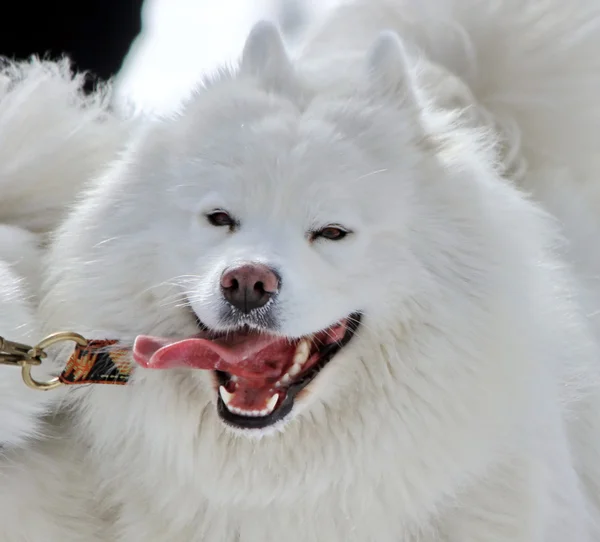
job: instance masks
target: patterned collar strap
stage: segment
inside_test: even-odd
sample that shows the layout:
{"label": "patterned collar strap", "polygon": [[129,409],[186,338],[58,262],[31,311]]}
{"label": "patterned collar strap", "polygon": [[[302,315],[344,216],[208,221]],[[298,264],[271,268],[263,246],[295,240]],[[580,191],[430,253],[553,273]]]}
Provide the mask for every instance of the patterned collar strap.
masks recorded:
{"label": "patterned collar strap", "polygon": [[59,377],[60,382],[66,385],[97,384],[106,384],[123,385],[127,384],[132,372],[132,364],[130,360],[130,350],[113,347],[119,341],[111,340],[89,340],[85,346],[77,344],[74,351],[67,362],[65,368]]}

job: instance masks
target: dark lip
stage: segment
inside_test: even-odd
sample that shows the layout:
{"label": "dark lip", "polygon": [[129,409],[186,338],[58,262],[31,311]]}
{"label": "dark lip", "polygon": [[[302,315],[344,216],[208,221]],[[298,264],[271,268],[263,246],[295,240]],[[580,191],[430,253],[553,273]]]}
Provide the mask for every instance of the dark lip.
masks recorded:
{"label": "dark lip", "polygon": [[[238,429],[262,429],[270,426],[282,420],[292,411],[297,394],[308,386],[339,351],[343,349],[351,340],[360,326],[362,315],[361,311],[348,315],[348,325],[345,334],[341,341],[327,345],[319,351],[320,355],[319,360],[302,378],[290,384],[285,390],[285,397],[270,415],[259,417],[248,417],[229,412],[219,395],[217,401],[217,411],[221,419],[227,424]],[[215,371],[217,380],[220,385],[226,385],[228,380],[226,373]]]}

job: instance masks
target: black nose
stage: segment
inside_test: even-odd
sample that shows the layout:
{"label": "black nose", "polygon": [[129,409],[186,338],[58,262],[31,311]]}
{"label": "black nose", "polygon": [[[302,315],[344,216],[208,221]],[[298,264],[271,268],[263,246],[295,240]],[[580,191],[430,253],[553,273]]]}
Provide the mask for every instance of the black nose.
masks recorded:
{"label": "black nose", "polygon": [[280,283],[279,278],[275,271],[264,265],[252,263],[230,268],[225,271],[221,278],[221,288],[224,298],[234,307],[246,314],[255,309],[265,306],[270,299],[278,292]]}

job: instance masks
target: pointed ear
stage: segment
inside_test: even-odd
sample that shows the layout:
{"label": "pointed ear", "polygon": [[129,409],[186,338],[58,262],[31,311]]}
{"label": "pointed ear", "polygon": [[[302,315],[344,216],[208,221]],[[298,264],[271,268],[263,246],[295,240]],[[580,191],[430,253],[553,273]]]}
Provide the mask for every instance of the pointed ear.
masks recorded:
{"label": "pointed ear", "polygon": [[380,33],[370,48],[367,55],[367,65],[370,88],[378,95],[399,105],[403,104],[419,108],[414,77],[404,45],[398,35],[391,31],[385,31]]}
{"label": "pointed ear", "polygon": [[288,86],[289,82],[293,77],[293,68],[287,53],[281,36],[275,25],[266,21],[260,21],[253,27],[246,41],[243,51],[240,66],[240,72],[259,78],[269,89],[278,90]]}

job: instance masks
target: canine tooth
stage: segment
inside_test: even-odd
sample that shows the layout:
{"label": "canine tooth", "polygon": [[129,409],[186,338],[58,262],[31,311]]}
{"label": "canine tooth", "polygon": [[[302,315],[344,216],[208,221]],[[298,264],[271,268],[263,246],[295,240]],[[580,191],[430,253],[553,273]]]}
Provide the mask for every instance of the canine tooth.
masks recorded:
{"label": "canine tooth", "polygon": [[295,376],[301,372],[302,368],[301,364],[296,363],[295,362],[289,370],[288,373],[290,376]]}
{"label": "canine tooth", "polygon": [[230,378],[232,382],[237,383],[239,379],[238,378],[236,375],[232,375]]}
{"label": "canine tooth", "polygon": [[277,393],[272,396],[267,405],[265,414],[262,415],[267,415],[273,412],[280,396]]}
{"label": "canine tooth", "polygon": [[219,388],[219,392],[222,399],[224,403],[228,408],[230,411],[234,411],[232,407],[231,409],[229,406],[233,397],[233,394],[227,391],[225,387],[221,385]]}
{"label": "canine tooth", "polygon": [[291,378],[290,374],[285,374],[282,378],[280,383],[284,385],[285,385],[291,382]]}
{"label": "canine tooth", "polygon": [[294,359],[294,364],[302,365],[308,359],[310,352],[310,342],[306,339],[302,339],[298,344],[295,350]]}

